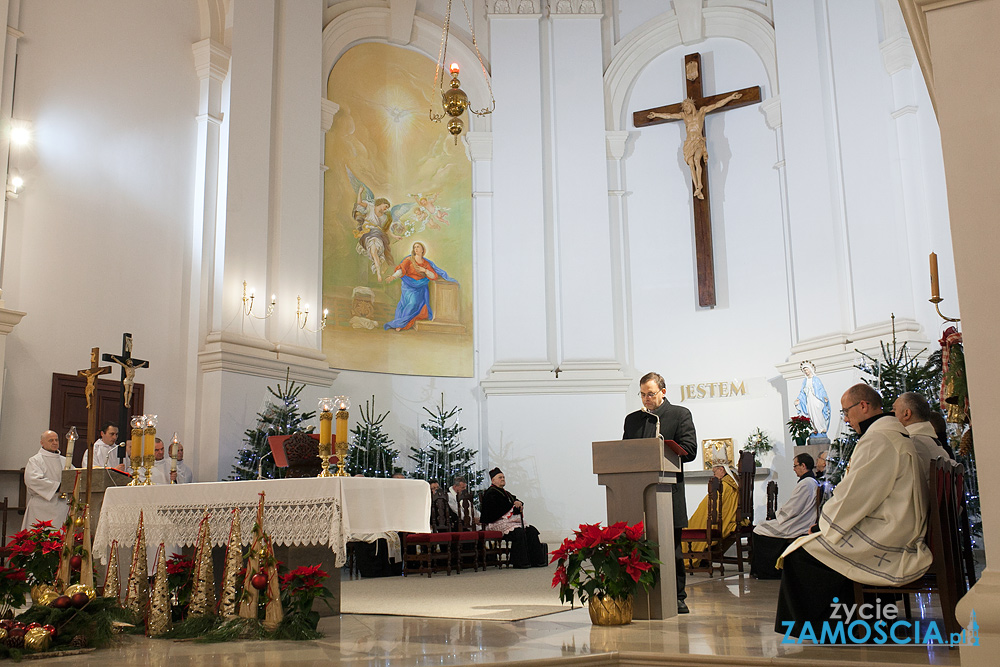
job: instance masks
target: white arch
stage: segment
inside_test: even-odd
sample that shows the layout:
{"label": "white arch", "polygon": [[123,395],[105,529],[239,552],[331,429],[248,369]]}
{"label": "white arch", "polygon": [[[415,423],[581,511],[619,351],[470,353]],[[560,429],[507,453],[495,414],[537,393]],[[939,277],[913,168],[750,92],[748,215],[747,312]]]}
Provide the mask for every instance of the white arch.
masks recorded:
{"label": "white arch", "polygon": [[[386,8],[362,8],[346,12],[332,20],[323,30],[323,44],[321,94],[325,99],[327,92],[327,82],[333,66],[348,49],[360,43],[377,42],[390,44],[390,10]],[[449,37],[449,53],[458,54],[460,60],[465,63],[462,86],[470,98],[471,106],[479,108],[488,106],[490,94],[479,66],[475,50],[452,32]],[[435,60],[440,47],[442,26],[416,15],[413,22],[412,41],[406,46],[422,53]],[[480,117],[469,113],[470,130],[489,131],[489,117]],[[428,80],[429,86],[434,82]],[[487,76],[489,66],[487,61]]]}
{"label": "white arch", "polygon": [[[604,78],[605,95],[606,129],[610,131],[618,131],[626,128],[628,115],[625,108],[632,87],[643,69],[660,54],[683,44],[676,15],[669,15],[652,22],[625,41],[607,69]],[[767,73],[770,96],[778,96],[774,27],[760,15],[746,9],[734,7],[705,8],[703,14],[705,29],[704,37],[725,37],[739,40],[749,45],[761,60]]]}

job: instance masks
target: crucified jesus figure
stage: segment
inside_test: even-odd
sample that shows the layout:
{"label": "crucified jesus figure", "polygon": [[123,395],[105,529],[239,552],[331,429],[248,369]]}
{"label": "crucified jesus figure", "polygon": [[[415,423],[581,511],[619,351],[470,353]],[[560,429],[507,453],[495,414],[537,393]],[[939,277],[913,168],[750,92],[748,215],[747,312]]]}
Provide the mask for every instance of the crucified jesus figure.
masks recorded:
{"label": "crucified jesus figure", "polygon": [[741,97],[742,93],[736,92],[712,104],[698,108],[690,97],[682,101],[680,113],[671,113],[649,112],[647,118],[676,119],[682,119],[685,125],[687,134],[683,147],[683,156],[690,169],[694,188],[694,196],[700,199],[704,199],[702,183],[702,163],[707,164],[707,147],[703,131],[705,115]]}
{"label": "crucified jesus figure", "polygon": [[123,381],[124,397],[124,404],[126,408],[130,407],[130,403],[133,390],[135,370],[139,368],[147,367],[148,362],[144,361],[138,364],[134,364],[131,358],[120,360],[116,358],[113,361],[123,367],[125,374]]}

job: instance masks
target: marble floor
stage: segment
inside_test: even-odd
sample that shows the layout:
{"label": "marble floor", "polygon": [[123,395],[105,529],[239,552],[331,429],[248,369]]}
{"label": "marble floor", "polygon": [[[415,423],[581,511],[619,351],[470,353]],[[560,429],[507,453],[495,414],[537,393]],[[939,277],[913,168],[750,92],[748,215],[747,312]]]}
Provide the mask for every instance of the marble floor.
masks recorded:
{"label": "marble floor", "polygon": [[118,647],[82,655],[50,659],[46,664],[100,665],[104,667],[139,664],[171,666],[288,665],[333,664],[356,666],[398,666],[503,664],[520,663],[526,666],[557,664],[604,665],[819,665],[959,665],[959,650],[940,647],[783,645],[781,635],[773,632],[774,602],[778,587],[777,581],[758,581],[742,574],[710,579],[703,575],[692,577],[688,585],[691,614],[664,621],[637,621],[626,627],[592,627],[587,610],[581,608],[520,621],[479,621],[431,618],[347,614],[323,619],[319,627],[327,636],[312,642],[247,642],[223,644],[204,644],[126,637]]}

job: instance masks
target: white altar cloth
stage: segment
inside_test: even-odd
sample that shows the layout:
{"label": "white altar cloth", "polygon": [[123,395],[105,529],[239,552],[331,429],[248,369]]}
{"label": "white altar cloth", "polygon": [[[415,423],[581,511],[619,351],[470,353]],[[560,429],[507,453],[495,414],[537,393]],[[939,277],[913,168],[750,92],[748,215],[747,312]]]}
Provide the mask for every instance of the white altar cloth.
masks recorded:
{"label": "white altar cloth", "polygon": [[199,523],[206,509],[210,511],[210,535],[215,546],[227,545],[234,507],[240,512],[242,542],[249,545],[260,492],[265,492],[265,528],[275,545],[327,545],[334,552],[338,568],[346,563],[346,542],[359,536],[395,531],[428,532],[431,500],[429,485],[421,480],[333,477],[121,487],[109,488],[105,495],[93,548],[95,557],[105,562],[114,539],[123,547],[132,548],[140,510],[143,514],[148,549],[155,549],[161,542],[183,546],[194,546]]}

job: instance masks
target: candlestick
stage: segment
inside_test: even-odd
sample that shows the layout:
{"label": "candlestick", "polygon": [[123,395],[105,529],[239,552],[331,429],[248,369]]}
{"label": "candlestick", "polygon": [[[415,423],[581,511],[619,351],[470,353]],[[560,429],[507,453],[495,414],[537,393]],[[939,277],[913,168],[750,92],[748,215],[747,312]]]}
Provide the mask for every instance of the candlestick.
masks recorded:
{"label": "candlestick", "polygon": [[333,453],[332,438],[332,422],[333,418],[332,409],[334,405],[334,401],[329,398],[323,398],[319,400],[320,418],[320,437],[318,451],[318,456],[321,462],[321,471],[318,477],[328,477],[333,476],[329,469],[330,467],[330,459]]}
{"label": "candlestick", "polygon": [[931,252],[929,256],[930,273],[931,285],[932,299],[940,298],[937,257],[936,253]]}
{"label": "candlestick", "polygon": [[178,441],[177,432],[174,432],[170,447],[171,471],[171,484],[176,484],[177,462],[177,447],[179,443]]}
{"label": "candlestick", "polygon": [[152,485],[151,475],[155,457],[155,440],[157,420],[157,415],[146,415],[146,427],[144,431],[144,447],[142,464],[145,471],[145,476],[144,485]]}
{"label": "candlestick", "polygon": [[131,434],[131,439],[130,458],[132,473],[132,478],[128,485],[133,486],[141,485],[139,469],[142,461],[142,440],[144,425],[144,416],[133,416],[130,421],[132,429]]}
{"label": "candlestick", "polygon": [[72,460],[75,447],[75,442],[78,438],[78,434],[75,426],[72,426],[66,435],[67,441],[65,469],[72,469]]}
{"label": "candlestick", "polygon": [[348,440],[347,436],[350,401],[348,397],[344,396],[338,396],[333,400],[337,408],[336,417],[336,448],[338,459],[338,468],[335,476],[348,476],[345,469],[348,447]]}

